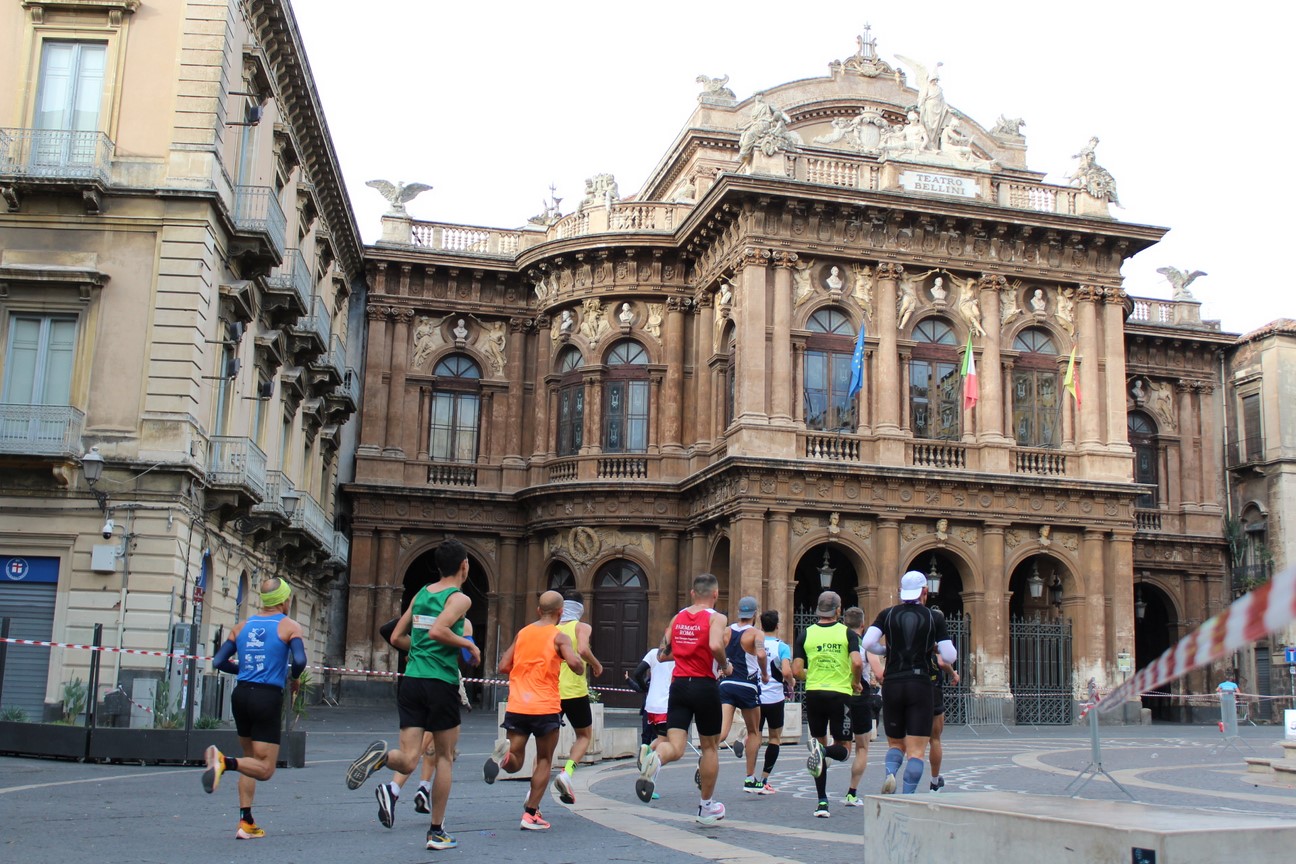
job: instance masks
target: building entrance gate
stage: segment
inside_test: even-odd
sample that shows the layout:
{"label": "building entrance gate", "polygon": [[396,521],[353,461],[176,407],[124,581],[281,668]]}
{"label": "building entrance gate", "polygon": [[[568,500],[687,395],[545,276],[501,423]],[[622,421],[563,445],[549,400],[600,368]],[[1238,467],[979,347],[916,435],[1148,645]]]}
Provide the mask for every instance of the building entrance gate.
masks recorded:
{"label": "building entrance gate", "polygon": [[947,634],[957,649],[959,657],[956,665],[960,678],[960,683],[955,687],[947,677],[942,687],[945,721],[946,725],[964,725],[968,723],[969,715],[969,701],[973,676],[971,665],[971,616],[967,614],[960,614],[946,618]]}
{"label": "building entrance gate", "polygon": [[1027,620],[1015,617],[1010,622],[1011,684],[1014,699],[1016,723],[1028,725],[1071,725],[1073,712],[1072,625],[1070,619],[1051,621]]}

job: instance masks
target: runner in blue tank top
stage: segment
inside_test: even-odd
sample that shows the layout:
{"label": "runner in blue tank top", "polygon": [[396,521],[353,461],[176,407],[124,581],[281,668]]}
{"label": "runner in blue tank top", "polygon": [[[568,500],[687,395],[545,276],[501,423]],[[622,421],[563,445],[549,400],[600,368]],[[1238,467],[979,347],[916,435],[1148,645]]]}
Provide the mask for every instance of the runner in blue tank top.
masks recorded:
{"label": "runner in blue tank top", "polygon": [[253,818],[252,807],[257,781],[268,781],[274,774],[279,750],[284,687],[291,673],[292,693],[296,693],[298,679],[306,666],[302,627],[286,615],[291,589],[287,582],[275,577],[263,582],[260,589],[262,612],[235,626],[212,660],[212,669],[237,674],[239,680],[231,696],[231,706],[243,754],[237,758],[224,756],[214,745],[207,747],[202,783],[206,792],[211,793],[218,787],[222,775],[227,769],[239,772],[240,821],[236,834],[236,839],[257,839],[266,835]]}
{"label": "runner in blue tank top", "polygon": [[757,599],[748,595],[739,601],[738,622],[727,629],[726,657],[731,665],[731,672],[721,680],[719,688],[722,702],[723,722],[720,741],[725,741],[733,723],[735,710],[741,711],[746,737],[735,740],[730,746],[738,758],[746,757],[746,773],[743,786],[745,792],[758,793],[763,791],[765,784],[755,777],[755,762],[760,743],[760,686],[769,681],[769,667],[762,634],[753,624],[758,608]]}

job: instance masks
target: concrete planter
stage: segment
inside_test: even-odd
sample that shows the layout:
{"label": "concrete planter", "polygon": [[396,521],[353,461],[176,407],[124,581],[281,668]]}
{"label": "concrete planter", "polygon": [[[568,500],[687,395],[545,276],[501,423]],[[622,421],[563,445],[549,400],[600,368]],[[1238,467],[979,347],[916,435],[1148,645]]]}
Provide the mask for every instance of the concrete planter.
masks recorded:
{"label": "concrete planter", "polygon": [[[138,762],[142,764],[200,764],[207,746],[214,744],[225,753],[237,755],[243,751],[234,730],[210,730],[97,728],[89,730],[82,726],[51,724],[0,722],[0,752],[12,755],[76,759],[107,762],[116,761]],[[306,732],[295,731],[284,733],[278,765],[282,767],[305,767]]]}
{"label": "concrete planter", "polygon": [[0,721],[0,752],[13,755],[80,759],[86,757],[87,731],[85,727],[59,724]]}

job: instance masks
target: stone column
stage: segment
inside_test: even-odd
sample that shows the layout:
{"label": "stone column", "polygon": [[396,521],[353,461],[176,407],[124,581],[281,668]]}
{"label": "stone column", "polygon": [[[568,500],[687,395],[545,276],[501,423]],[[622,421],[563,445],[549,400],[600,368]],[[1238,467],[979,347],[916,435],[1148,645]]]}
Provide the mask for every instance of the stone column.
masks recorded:
{"label": "stone column", "polygon": [[390,378],[389,382],[383,456],[392,458],[403,459],[405,455],[402,445],[403,432],[402,421],[405,409],[406,396],[405,391],[406,375],[409,356],[409,328],[415,314],[412,309],[401,308],[393,310],[394,327],[390,350]]}
{"label": "stone column", "polygon": [[1009,576],[1005,569],[1005,523],[986,523],[983,532],[984,591],[979,607],[973,610],[973,638],[974,668],[977,678],[976,684],[980,690],[1003,691],[1010,689],[1007,662],[1009,654],[1008,624],[1005,615]]}
{"label": "stone column", "polygon": [[688,600],[693,578],[702,573],[709,571],[707,533],[697,528],[689,531],[690,572],[681,581],[677,602],[681,608],[688,604]]}
{"label": "stone column", "polygon": [[805,421],[805,402],[800,396],[804,391],[804,362],[805,346],[801,342],[792,346],[793,361],[792,376],[792,394],[793,392],[792,416],[795,423],[802,425]]}
{"label": "stone column", "polygon": [[601,452],[601,431],[600,427],[601,413],[601,389],[598,378],[594,373],[586,372],[583,384],[585,391],[583,425],[583,445],[579,451],[581,455],[596,454]]}
{"label": "stone column", "polygon": [[1074,657],[1077,668],[1086,669],[1099,669],[1103,667],[1108,643],[1106,606],[1110,596],[1111,578],[1105,570],[1103,531],[1090,527],[1083,532],[1081,555],[1081,565],[1085,575],[1084,620],[1083,627],[1077,621],[1074,628],[1076,639]]}
{"label": "stone column", "polygon": [[[1079,444],[1081,448],[1092,447],[1101,443],[1103,437],[1100,428],[1099,360],[1102,349],[1098,336],[1096,303],[1100,301],[1101,289],[1090,286],[1083,286],[1075,293],[1079,309],[1076,326],[1079,334],[1078,358],[1079,364],[1080,391],[1082,402],[1079,411]],[[1122,386],[1119,392],[1125,392]]]}
{"label": "stone column", "polygon": [[[390,585],[401,582],[395,568],[399,552],[399,530],[385,528],[377,530],[377,564],[374,581],[371,632],[376,638],[382,625],[400,613],[400,609],[393,612],[389,601]],[[374,669],[396,671],[396,652],[379,637],[374,643],[373,654]],[[399,605],[399,597],[394,605]]]}
{"label": "stone column", "polygon": [[898,602],[899,583],[901,574],[899,562],[900,540],[899,535],[900,519],[883,517],[878,519],[876,548],[879,582],[879,605],[884,608]]}
{"label": "stone column", "polygon": [[982,339],[982,350],[978,367],[979,377],[979,400],[977,408],[978,441],[1004,442],[1004,427],[1001,423],[1005,390],[1001,377],[1000,351],[1001,347],[1000,292],[1008,287],[1006,279],[1000,275],[984,275],[979,282],[983,325],[986,332]]}
{"label": "stone column", "polygon": [[764,511],[742,510],[732,515],[730,525],[731,537],[730,546],[732,563],[736,551],[737,567],[731,566],[729,592],[730,605],[736,607],[737,598],[750,595],[761,599],[765,561],[765,526]]}
{"label": "stone column", "polygon": [[[781,619],[789,624],[791,620],[794,585],[791,579],[791,569],[788,561],[790,540],[789,532],[791,515],[789,511],[770,511],[766,527],[768,556],[765,566],[766,586],[762,596],[758,595],[763,609],[776,609],[780,611]],[[784,633],[791,633],[786,627]]]}
{"label": "stone column", "polygon": [[1109,607],[1111,616],[1107,628],[1107,652],[1104,662],[1109,671],[1113,675],[1116,654],[1126,650],[1133,656],[1135,649],[1134,629],[1133,558],[1134,530],[1116,530],[1110,534],[1107,568],[1112,575],[1113,583]]}
{"label": "stone column", "polygon": [[662,419],[661,440],[662,452],[677,455],[683,452],[682,414],[684,401],[684,304],[680,298],[672,297],[665,302],[667,307],[663,333],[666,364],[664,398],[652,404],[652,410],[659,412]]}
{"label": "stone column", "polygon": [[554,437],[549,422],[550,394],[547,379],[550,373],[553,351],[551,320],[546,314],[536,318],[537,334],[535,351],[536,357],[533,397],[535,417],[535,423],[532,434],[532,458],[537,461],[544,458]]}
{"label": "stone column", "polygon": [[658,371],[651,371],[649,375],[650,401],[647,447],[648,454],[654,454],[659,452],[659,443],[661,439],[659,429],[662,422],[661,414],[663,374]]}
{"label": "stone column", "polygon": [[377,554],[377,546],[372,529],[355,527],[352,532],[349,581],[347,600],[346,664],[355,668],[371,668],[371,654],[376,634],[371,628],[373,588]]}
{"label": "stone column", "polygon": [[1203,484],[1199,496],[1199,503],[1204,506],[1220,506],[1221,502],[1219,478],[1219,454],[1214,444],[1217,440],[1217,432],[1215,427],[1216,405],[1214,394],[1215,387],[1214,383],[1202,381],[1195,384],[1198,394],[1198,403],[1200,414],[1202,448],[1201,449],[1201,460]]}
{"label": "stone column", "polygon": [[1199,475],[1202,466],[1194,454],[1198,446],[1202,443],[1197,437],[1193,422],[1195,415],[1193,408],[1193,393],[1196,382],[1184,378],[1175,383],[1178,396],[1178,413],[1180,440],[1180,459],[1181,505],[1187,508],[1195,508],[1200,500]]}
{"label": "stone column", "polygon": [[1106,419],[1106,441],[1113,450],[1129,453],[1127,418],[1125,407],[1126,379],[1124,325],[1124,310],[1125,292],[1119,288],[1105,288],[1104,293],[1103,319],[1105,395],[1104,408]]}
{"label": "stone column", "polygon": [[772,396],[771,421],[780,424],[790,424],[792,420],[793,404],[800,401],[800,390],[793,387],[791,338],[792,320],[792,269],[797,258],[795,253],[777,252],[773,255],[775,264],[773,308],[773,326],[771,364],[771,392]]}
{"label": "stone column", "polygon": [[677,603],[680,586],[679,559],[680,555],[680,532],[672,530],[663,530],[659,535],[659,547],[656,559],[658,570],[657,592],[658,598],[657,608],[649,609],[649,617],[648,646],[655,646],[665,628],[670,616],[681,607]]}
{"label": "stone column", "polygon": [[506,348],[507,363],[504,372],[508,382],[505,448],[503,463],[504,467],[519,468],[525,464],[522,458],[522,427],[533,419],[525,413],[523,377],[525,367],[524,352],[527,325],[525,319],[512,318],[508,321],[509,339]]}
{"label": "stone column", "polygon": [[739,289],[735,298],[734,316],[736,320],[736,363],[739,370],[735,390],[735,416],[740,423],[768,424],[767,403],[768,382],[766,360],[767,291],[766,282],[770,253],[767,249],[748,247],[742,252],[739,264]]}
{"label": "stone column", "polygon": [[898,372],[896,302],[898,280],[903,276],[904,270],[902,265],[881,261],[876,270],[877,301],[875,307],[878,337],[877,360],[875,364],[875,391],[878,395],[875,432],[883,436],[900,434],[901,428],[898,422],[900,402],[903,398],[904,384],[897,388],[890,383],[899,381]]}
{"label": "stone column", "polygon": [[415,445],[411,450],[417,453],[417,458],[422,461],[429,461],[430,435],[430,413],[432,392],[430,387],[422,386],[418,390],[418,418],[417,425],[410,433],[415,436]]}
{"label": "stone column", "polygon": [[696,306],[697,322],[695,346],[694,379],[697,397],[696,404],[696,436],[699,449],[705,449],[715,437],[716,422],[712,382],[712,374],[709,362],[713,352],[714,315],[710,295],[703,295]]}
{"label": "stone column", "polygon": [[389,352],[389,307],[370,303],[365,310],[368,330],[364,383],[364,396],[361,407],[361,441],[358,450],[373,455],[379,454],[385,441],[387,416],[386,406],[387,400],[382,383],[383,373],[388,368]]}
{"label": "stone column", "polygon": [[484,659],[489,653],[489,661],[484,663],[483,669],[495,670],[499,657],[510,642],[515,629],[515,612],[519,588],[518,581],[518,566],[519,542],[517,537],[501,536],[501,548],[499,568],[493,587],[497,602],[496,608],[491,609],[487,621],[488,632],[479,643],[479,647],[485,646],[483,653]]}

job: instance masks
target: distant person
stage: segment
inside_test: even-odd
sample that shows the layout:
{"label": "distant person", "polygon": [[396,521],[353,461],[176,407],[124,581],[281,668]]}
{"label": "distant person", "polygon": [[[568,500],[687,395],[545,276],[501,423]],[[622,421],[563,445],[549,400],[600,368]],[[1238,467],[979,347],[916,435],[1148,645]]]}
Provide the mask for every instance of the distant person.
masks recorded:
{"label": "distant person", "polygon": [[1217,686],[1217,692],[1220,693],[1230,692],[1236,694],[1238,687],[1234,675],[1230,674],[1222,681]]}
{"label": "distant person", "polygon": [[206,749],[202,786],[207,793],[214,793],[226,769],[240,773],[238,784],[240,818],[235,837],[239,839],[260,839],[266,832],[256,824],[252,810],[257,781],[268,781],[275,772],[281,737],[284,685],[291,675],[292,693],[296,693],[299,679],[307,664],[301,625],[286,614],[292,589],[285,580],[270,577],[260,585],[261,613],[235,625],[212,659],[212,668],[239,676],[231,697],[231,706],[243,757],[225,757],[214,744]]}

